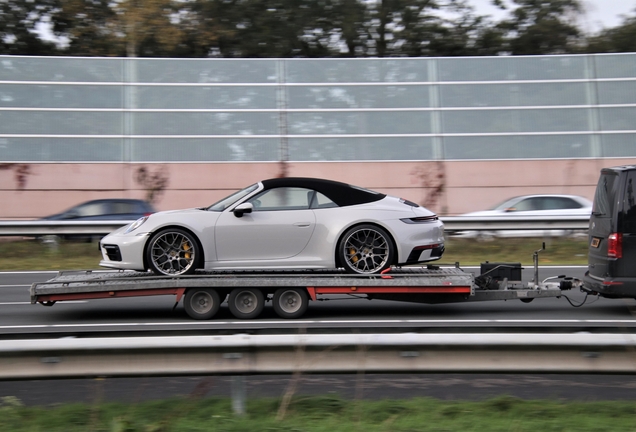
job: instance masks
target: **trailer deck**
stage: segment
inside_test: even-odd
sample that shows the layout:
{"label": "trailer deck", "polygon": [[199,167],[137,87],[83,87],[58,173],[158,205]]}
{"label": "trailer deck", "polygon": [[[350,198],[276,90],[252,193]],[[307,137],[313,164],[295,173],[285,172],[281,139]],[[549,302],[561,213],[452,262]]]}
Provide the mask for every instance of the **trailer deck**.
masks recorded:
{"label": "trailer deck", "polygon": [[[505,278],[492,279],[487,275],[493,268],[477,277],[457,266],[453,267],[429,266],[425,267],[393,268],[383,274],[370,276],[349,274],[342,271],[289,271],[269,272],[255,271],[225,272],[203,272],[188,276],[169,277],[129,271],[89,271],[61,272],[50,281],[34,283],[30,290],[31,302],[51,306],[59,301],[165,295],[176,295],[175,307],[185,296],[184,307],[189,316],[195,319],[209,319],[215,315],[220,305],[227,299],[230,310],[236,318],[246,319],[258,317],[266,302],[271,300],[278,315],[284,318],[298,318],[304,313],[310,301],[325,300],[327,296],[344,295],[376,299],[423,303],[447,303],[519,299],[528,302],[536,298],[560,297],[563,289],[571,289],[572,283],[554,282],[535,283],[525,287],[520,281],[512,281]],[[496,267],[514,267],[520,270],[520,264],[502,264]]]}

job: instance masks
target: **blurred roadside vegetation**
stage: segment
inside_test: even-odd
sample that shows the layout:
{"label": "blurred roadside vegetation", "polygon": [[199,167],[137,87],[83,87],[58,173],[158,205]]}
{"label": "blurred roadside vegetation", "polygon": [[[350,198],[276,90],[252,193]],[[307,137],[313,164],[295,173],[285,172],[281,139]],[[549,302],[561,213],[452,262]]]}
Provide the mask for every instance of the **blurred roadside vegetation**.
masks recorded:
{"label": "blurred roadside vegetation", "polygon": [[59,405],[51,407],[23,407],[16,398],[0,398],[0,432],[43,431],[49,432],[100,431],[202,431],[301,431],[305,432],[320,431],[366,431],[420,431],[469,432],[473,431],[558,432],[566,431],[623,432],[634,430],[636,403],[619,401],[599,402],[565,402],[550,400],[528,401],[506,396],[478,402],[445,401],[423,398],[375,401],[363,400],[349,401],[331,396],[294,397],[282,419],[277,418],[280,399],[253,399],[247,401],[247,415],[237,417],[232,413],[231,400],[227,398],[187,399],[174,399],[133,404],[116,403]]}
{"label": "blurred roadside vegetation", "polygon": [[505,11],[501,19],[479,14],[468,0],[404,0],[382,1],[347,0],[259,0],[241,1],[219,0],[123,0],[119,1],[49,0],[4,0],[0,5],[0,54],[19,55],[58,55],[69,56],[264,58],[401,57],[481,56],[629,52],[636,51],[636,13],[624,17],[620,25],[591,33],[587,29],[596,11],[584,0],[489,0],[492,4]]}
{"label": "blurred roadside vegetation", "polygon": [[[446,250],[440,264],[453,264],[458,261],[462,265],[475,265],[484,261],[497,262],[519,262],[525,265],[532,265],[533,252],[541,248],[542,242],[546,241],[546,250],[539,254],[540,265],[587,265],[587,238],[518,238],[498,239],[486,242],[469,239],[455,239],[447,237]],[[43,243],[37,240],[0,240],[0,271],[41,270],[60,270],[99,269],[100,254],[96,242],[61,241],[57,244]]]}

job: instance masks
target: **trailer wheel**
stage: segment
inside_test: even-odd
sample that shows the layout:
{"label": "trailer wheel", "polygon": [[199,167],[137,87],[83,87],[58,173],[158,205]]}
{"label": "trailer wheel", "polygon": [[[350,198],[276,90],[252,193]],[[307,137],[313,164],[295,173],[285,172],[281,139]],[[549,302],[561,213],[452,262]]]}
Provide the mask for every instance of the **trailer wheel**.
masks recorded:
{"label": "trailer wheel", "polygon": [[301,317],[306,311],[308,306],[309,298],[307,291],[302,288],[281,288],[274,293],[273,300],[273,307],[278,316],[284,319],[293,319]]}
{"label": "trailer wheel", "polygon": [[363,224],[349,229],[343,236],[338,246],[338,251],[339,259],[348,273],[369,274],[376,274],[388,268],[393,262],[395,258],[395,247],[389,234],[383,229],[378,226],[367,224]]}
{"label": "trailer wheel", "polygon": [[263,310],[265,301],[263,293],[259,288],[235,288],[230,294],[228,302],[228,306],[232,314],[239,319],[252,319],[258,317]]}
{"label": "trailer wheel", "polygon": [[533,301],[535,299],[533,298],[520,298],[521,302],[525,303],[529,303]]}
{"label": "trailer wheel", "polygon": [[216,290],[208,288],[195,288],[187,290],[184,301],[184,305],[187,315],[194,319],[203,320],[211,319],[218,312],[220,305],[220,297]]}

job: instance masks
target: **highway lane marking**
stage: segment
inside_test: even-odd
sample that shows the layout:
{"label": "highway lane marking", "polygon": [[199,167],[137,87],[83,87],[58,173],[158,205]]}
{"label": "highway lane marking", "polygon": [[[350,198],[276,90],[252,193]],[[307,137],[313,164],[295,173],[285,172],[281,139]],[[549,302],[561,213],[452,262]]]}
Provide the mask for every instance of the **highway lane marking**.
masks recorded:
{"label": "highway lane marking", "polygon": [[29,284],[8,284],[6,285],[0,285],[0,288],[17,287],[30,287],[33,285]]}
{"label": "highway lane marking", "polygon": [[[30,305],[33,303],[29,302],[0,302],[0,305]],[[86,303],[89,301],[65,301],[65,303]]]}
{"label": "highway lane marking", "polygon": [[460,323],[468,324],[489,323],[526,323],[528,324],[537,323],[569,324],[573,323],[588,324],[604,324],[608,323],[619,324],[636,324],[636,319],[632,320],[576,320],[571,320],[388,320],[384,321],[374,320],[346,321],[323,321],[319,320],[303,321],[254,321],[250,322],[240,321],[228,321],[206,322],[195,321],[181,322],[157,323],[102,323],[68,324],[28,325],[14,325],[0,326],[0,329],[23,329],[46,328],[73,328],[90,327],[161,326],[188,326],[192,325],[199,326],[247,325],[256,323],[267,324],[282,324],[296,326],[299,324],[337,324],[344,323],[349,324],[372,323],[376,324],[399,323],[422,323],[420,324],[435,323],[453,324]]}

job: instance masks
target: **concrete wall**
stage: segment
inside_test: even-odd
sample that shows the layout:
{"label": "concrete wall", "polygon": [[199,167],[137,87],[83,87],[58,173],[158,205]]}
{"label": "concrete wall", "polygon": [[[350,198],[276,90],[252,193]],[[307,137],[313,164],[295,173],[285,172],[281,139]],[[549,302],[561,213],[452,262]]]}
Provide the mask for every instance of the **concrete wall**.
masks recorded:
{"label": "concrete wall", "polygon": [[[592,199],[599,171],[602,167],[636,163],[636,158],[616,159],[529,160],[408,162],[337,162],[289,163],[286,167],[286,176],[319,177],[342,181],[398,196],[420,203],[443,215],[454,215],[488,208],[512,196],[535,193],[563,193],[580,195]],[[86,200],[117,197],[146,198],[148,185],[138,181],[139,168],[144,168],[150,176],[157,175],[167,180],[167,186],[154,203],[158,210],[176,209],[208,205],[234,191],[262,179],[280,176],[281,169],[280,163],[180,163],[158,164],[82,163],[32,163],[28,164],[0,164],[0,219],[32,219],[56,213]]]}

